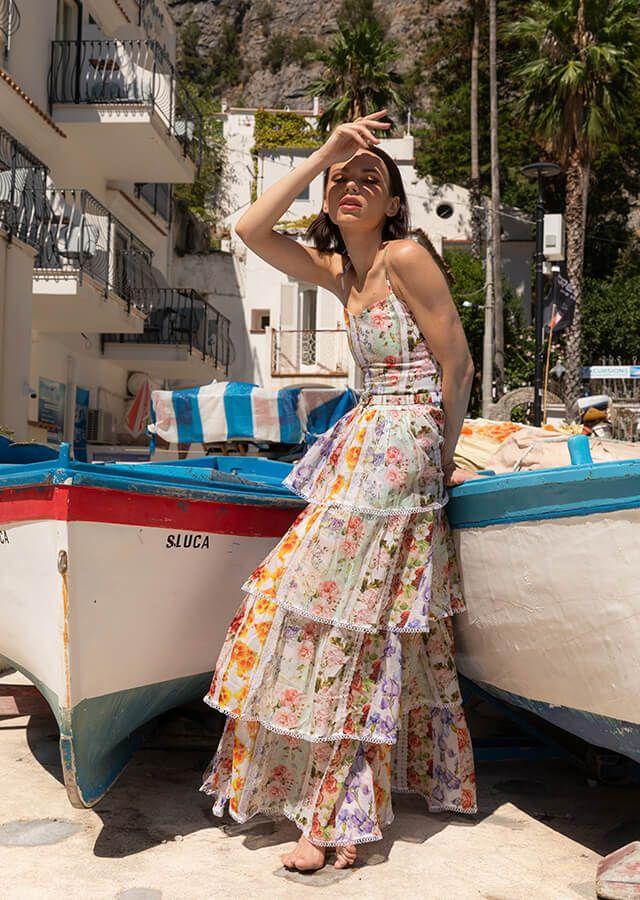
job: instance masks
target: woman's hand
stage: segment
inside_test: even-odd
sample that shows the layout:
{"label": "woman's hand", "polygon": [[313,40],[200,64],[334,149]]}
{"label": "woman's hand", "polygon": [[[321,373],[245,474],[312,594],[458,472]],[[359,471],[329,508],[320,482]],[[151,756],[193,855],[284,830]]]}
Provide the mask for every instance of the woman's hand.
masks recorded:
{"label": "woman's hand", "polygon": [[461,484],[465,481],[473,478],[480,477],[478,473],[465,469],[456,466],[454,462],[450,462],[450,463],[443,465],[443,470],[445,485],[449,487],[455,486]]}
{"label": "woman's hand", "polygon": [[358,117],[352,122],[339,124],[331,133],[323,145],[316,152],[324,158],[326,166],[349,159],[361,147],[368,149],[373,144],[379,143],[379,139],[374,134],[371,129],[378,128],[391,128],[391,123],[376,121],[387,113],[386,108],[367,115]]}

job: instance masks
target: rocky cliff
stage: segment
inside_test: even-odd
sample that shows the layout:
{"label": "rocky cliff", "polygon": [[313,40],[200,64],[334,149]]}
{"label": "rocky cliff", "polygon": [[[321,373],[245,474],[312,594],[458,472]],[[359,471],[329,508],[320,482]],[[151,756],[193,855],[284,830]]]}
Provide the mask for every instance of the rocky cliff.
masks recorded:
{"label": "rocky cliff", "polygon": [[[221,68],[227,76],[222,78],[223,94],[231,105],[305,107],[311,104],[304,97],[306,86],[322,74],[322,64],[305,62],[304,53],[309,47],[327,44],[337,29],[336,16],[342,5],[341,0],[182,0],[168,0],[178,26],[198,25],[197,52],[201,59]],[[429,73],[420,71],[421,56],[428,44],[429,37],[442,21],[467,4],[466,0],[378,0],[374,6],[388,21],[387,39],[396,39],[401,52],[394,69],[401,74],[413,71],[416,84],[413,106],[418,107],[428,103]]]}

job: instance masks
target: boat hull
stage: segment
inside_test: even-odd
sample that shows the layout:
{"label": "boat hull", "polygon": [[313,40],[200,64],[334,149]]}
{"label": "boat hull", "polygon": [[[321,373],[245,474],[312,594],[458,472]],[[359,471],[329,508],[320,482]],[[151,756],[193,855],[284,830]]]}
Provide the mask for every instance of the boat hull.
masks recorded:
{"label": "boat hull", "polygon": [[231,503],[164,496],[160,493],[105,490],[87,485],[54,484],[0,491],[0,596],[0,652],[37,685],[49,703],[60,727],[60,747],[67,793],[74,806],[94,805],[111,786],[159,713],[205,694],[228,624],[242,598],[239,586],[300,512],[300,504]]}
{"label": "boat hull", "polygon": [[518,478],[493,479],[494,494],[485,483],[474,492],[456,493],[450,509],[468,611],[456,620],[456,659],[459,672],[491,694],[530,711],[589,742],[640,761],[640,557],[637,551],[640,528],[640,460],[526,473]]}

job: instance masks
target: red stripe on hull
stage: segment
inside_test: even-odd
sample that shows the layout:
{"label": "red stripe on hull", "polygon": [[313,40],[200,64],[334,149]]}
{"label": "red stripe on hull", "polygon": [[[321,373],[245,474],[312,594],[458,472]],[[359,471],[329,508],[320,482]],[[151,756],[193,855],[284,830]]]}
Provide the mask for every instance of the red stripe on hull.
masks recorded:
{"label": "red stripe on hull", "polygon": [[104,489],[81,485],[48,485],[36,487],[12,489],[0,492],[0,524],[39,520],[81,521],[154,527],[218,534],[230,534],[255,537],[280,537],[302,511],[299,507],[295,508],[218,503]]}

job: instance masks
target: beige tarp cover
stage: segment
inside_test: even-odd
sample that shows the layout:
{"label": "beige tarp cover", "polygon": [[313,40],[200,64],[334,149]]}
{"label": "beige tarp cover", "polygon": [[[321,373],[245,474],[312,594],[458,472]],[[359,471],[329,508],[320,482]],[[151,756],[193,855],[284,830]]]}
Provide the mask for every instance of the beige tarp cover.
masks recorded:
{"label": "beige tarp cover", "polygon": [[[582,434],[582,425],[548,425],[539,428],[515,423],[478,418],[465,420],[456,448],[455,461],[459,466],[473,470],[491,469],[499,473],[571,465],[567,442],[573,434]],[[593,460],[599,462],[611,460],[640,458],[640,443],[607,440],[591,436],[589,442]]]}

